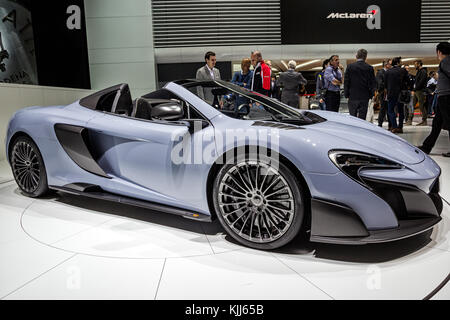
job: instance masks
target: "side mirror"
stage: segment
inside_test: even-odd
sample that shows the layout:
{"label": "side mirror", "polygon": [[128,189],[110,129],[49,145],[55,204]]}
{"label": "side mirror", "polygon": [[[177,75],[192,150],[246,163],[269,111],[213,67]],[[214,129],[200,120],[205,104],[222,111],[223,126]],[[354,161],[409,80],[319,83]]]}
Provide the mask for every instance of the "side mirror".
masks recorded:
{"label": "side mirror", "polygon": [[209,125],[208,121],[201,119],[189,119],[181,121],[183,124],[187,126],[189,133],[194,133],[197,131],[202,130],[207,127],[209,126]]}
{"label": "side mirror", "polygon": [[169,103],[164,103],[153,106],[151,110],[151,117],[156,119],[165,120],[179,120],[183,118],[184,114],[183,107],[179,104],[175,102],[167,102]]}

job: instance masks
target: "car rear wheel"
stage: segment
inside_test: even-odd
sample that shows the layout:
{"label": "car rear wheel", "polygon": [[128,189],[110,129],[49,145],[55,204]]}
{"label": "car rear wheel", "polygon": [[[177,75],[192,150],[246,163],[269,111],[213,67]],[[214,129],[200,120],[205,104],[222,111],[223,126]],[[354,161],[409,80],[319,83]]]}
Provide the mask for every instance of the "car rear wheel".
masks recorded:
{"label": "car rear wheel", "polygon": [[13,144],[10,161],[15,180],[21,190],[26,196],[33,197],[37,197],[45,195],[48,191],[47,177],[45,167],[41,153],[35,143],[28,137],[23,136],[16,139]]}
{"label": "car rear wheel", "polygon": [[300,185],[292,172],[282,163],[258,160],[247,160],[223,166],[215,179],[213,191],[213,201],[217,217],[228,234],[240,243],[249,247],[266,250],[278,248],[293,240],[300,230],[304,214],[304,196]]}

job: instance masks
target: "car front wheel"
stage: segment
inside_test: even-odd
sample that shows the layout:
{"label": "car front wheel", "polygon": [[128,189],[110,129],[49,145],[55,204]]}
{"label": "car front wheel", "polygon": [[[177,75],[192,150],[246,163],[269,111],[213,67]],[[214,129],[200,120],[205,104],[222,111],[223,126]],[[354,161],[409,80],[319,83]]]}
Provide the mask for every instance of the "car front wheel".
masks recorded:
{"label": "car front wheel", "polygon": [[218,218],[227,233],[240,243],[249,247],[266,250],[278,248],[293,240],[300,230],[304,214],[304,197],[301,187],[292,171],[282,163],[268,161],[247,159],[236,163],[224,165],[220,170],[214,182],[213,195],[214,208]]}

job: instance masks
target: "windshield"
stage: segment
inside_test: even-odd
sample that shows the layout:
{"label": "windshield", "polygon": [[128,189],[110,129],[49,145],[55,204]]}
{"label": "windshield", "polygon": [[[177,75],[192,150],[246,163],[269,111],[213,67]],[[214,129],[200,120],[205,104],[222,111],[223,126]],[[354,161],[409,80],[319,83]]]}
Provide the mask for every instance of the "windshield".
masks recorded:
{"label": "windshield", "polygon": [[205,81],[188,80],[178,83],[224,114],[231,117],[247,120],[264,120],[287,121],[305,121],[309,120],[298,110],[286,105],[275,99],[270,98],[264,95],[251,91],[228,82],[219,80],[213,81]]}

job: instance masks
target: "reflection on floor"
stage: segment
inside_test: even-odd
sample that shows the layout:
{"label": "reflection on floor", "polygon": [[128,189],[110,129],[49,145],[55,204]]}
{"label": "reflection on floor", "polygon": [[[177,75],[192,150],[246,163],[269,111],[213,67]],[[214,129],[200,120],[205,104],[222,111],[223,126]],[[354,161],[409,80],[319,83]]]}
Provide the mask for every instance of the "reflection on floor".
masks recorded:
{"label": "reflection on floor", "polygon": [[[0,298],[5,299],[268,299],[422,299],[431,293],[448,276],[450,268],[450,160],[439,155],[450,150],[447,133],[443,132],[432,155],[442,168],[441,196],[446,200],[442,222],[430,232],[408,239],[386,244],[359,246],[343,246],[311,243],[300,237],[284,248],[273,252],[252,250],[238,245],[224,234],[217,221],[211,224],[190,221],[182,218],[123,205],[59,194],[43,199],[30,199],[21,195],[5,162],[0,165]],[[405,127],[403,137],[417,146],[429,132],[429,127]],[[448,283],[432,299],[450,299],[450,288]]]}

